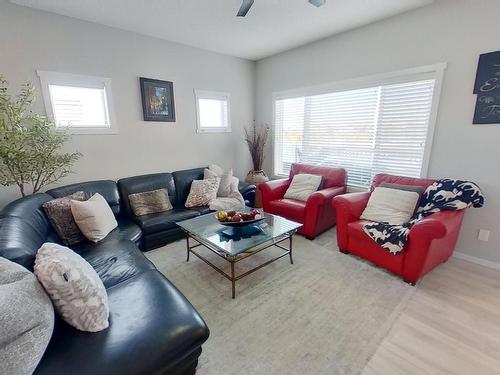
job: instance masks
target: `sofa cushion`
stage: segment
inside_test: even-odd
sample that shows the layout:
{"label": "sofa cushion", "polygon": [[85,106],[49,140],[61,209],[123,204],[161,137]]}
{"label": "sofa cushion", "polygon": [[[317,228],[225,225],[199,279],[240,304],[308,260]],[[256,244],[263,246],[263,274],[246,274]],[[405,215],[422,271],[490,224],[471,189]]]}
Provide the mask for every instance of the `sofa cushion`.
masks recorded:
{"label": "sofa cushion", "polygon": [[98,181],[92,181],[73,184],[60,187],[48,190],[47,193],[52,196],[57,198],[70,195],[78,191],[82,191],[86,193],[87,197],[90,197],[97,193],[103,196],[115,215],[121,215],[120,196],[116,182],[111,180],[100,180]]}
{"label": "sofa cushion", "polygon": [[370,196],[367,205],[361,215],[361,219],[377,222],[383,222],[395,225],[400,225],[409,221],[412,216],[420,197],[419,193],[412,191],[407,191],[383,187],[376,187]]}
{"label": "sofa cushion", "polygon": [[203,320],[183,295],[162,275],[156,271],[148,271],[108,289],[110,312],[110,326],[107,330],[92,334],[79,332],[61,321],[57,321],[53,337],[48,348],[37,369],[36,374],[87,374],[100,375],[109,374],[111,368],[114,374],[178,374],[172,370],[194,352],[199,350],[199,346],[208,338],[209,332]]}
{"label": "sofa cushion", "polygon": [[128,240],[133,242],[139,244],[142,236],[142,232],[139,226],[131,220],[126,218],[120,217],[122,218],[117,218],[118,226],[109,233],[106,238],[99,242],[115,240]]}
{"label": "sofa cushion", "polygon": [[146,215],[132,218],[141,228],[143,232],[147,234],[162,231],[167,229],[171,229],[177,227],[176,222],[199,216],[199,212],[195,210],[181,209],[175,209],[165,212]]}
{"label": "sofa cushion", "polygon": [[31,270],[33,269],[34,261],[37,252],[41,245],[48,239],[38,231],[27,221],[19,217],[13,216],[7,216],[5,217],[0,217],[0,256],[17,263]]}
{"label": "sofa cushion", "polygon": [[160,189],[167,189],[170,201],[173,206],[177,206],[177,194],[174,179],[171,173],[158,173],[154,174],[151,174],[136,176],[120,179],[117,183],[120,192],[122,203],[127,214],[134,217],[134,215],[130,205],[129,195],[132,194],[150,191]]}
{"label": "sofa cushion", "polygon": [[172,173],[175,183],[177,198],[175,206],[179,208],[184,208],[186,200],[190,191],[191,185],[193,180],[203,180],[204,176],[204,168],[198,168],[194,169],[177,171]]}
{"label": "sofa cushion", "polygon": [[42,357],[52,335],[54,324],[54,310],[51,301],[34,275],[20,265],[6,259],[0,258],[0,374],[31,374]]}
{"label": "sofa cushion", "polygon": [[292,199],[280,199],[278,200],[274,200],[269,203],[271,213],[281,216],[300,223],[304,222],[306,202]]}
{"label": "sofa cushion", "polygon": [[220,181],[219,177],[205,180],[193,180],[191,186],[190,191],[185,203],[185,207],[189,208],[209,205],[212,201],[216,199],[219,185]]}
{"label": "sofa cushion", "polygon": [[42,237],[53,236],[54,232],[52,227],[43,209],[43,204],[53,199],[53,196],[43,193],[39,193],[31,195],[10,202],[2,211],[2,215],[7,216],[15,216],[21,218],[30,224],[33,229]]}
{"label": "sofa cushion", "polygon": [[149,261],[133,243],[128,240],[121,240],[117,239],[113,240],[108,238],[98,243],[84,242],[73,247],[74,251],[84,258],[96,271],[106,288],[111,287],[130,278],[147,271],[155,269],[154,265]]}
{"label": "sofa cushion", "polygon": [[295,174],[287,190],[284,195],[284,198],[297,200],[302,201],[307,201],[311,194],[317,191],[322,183],[322,176],[303,173]]}
{"label": "sofa cushion", "polygon": [[319,175],[323,177],[321,189],[326,189],[332,187],[343,186],[347,186],[347,171],[343,168],[337,168],[318,166],[313,166],[304,164],[296,163],[292,163],[289,176],[291,180],[296,174],[300,174],[305,173],[310,174]]}

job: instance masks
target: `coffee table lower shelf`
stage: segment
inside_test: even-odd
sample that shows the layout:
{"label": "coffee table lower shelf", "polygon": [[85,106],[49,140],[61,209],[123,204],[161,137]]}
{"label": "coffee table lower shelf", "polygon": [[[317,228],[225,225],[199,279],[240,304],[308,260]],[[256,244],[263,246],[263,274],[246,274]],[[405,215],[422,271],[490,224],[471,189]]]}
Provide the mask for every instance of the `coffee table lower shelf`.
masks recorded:
{"label": "coffee table lower shelf", "polygon": [[[191,253],[211,267],[227,279],[231,281],[232,285],[232,297],[234,300],[236,293],[236,282],[244,277],[249,275],[254,272],[271,263],[288,255],[290,259],[290,263],[293,264],[293,258],[292,254],[293,248],[293,236],[295,232],[294,230],[292,233],[286,234],[283,238],[276,241],[263,247],[258,247],[254,249],[250,249],[244,253],[234,256],[223,253],[218,250],[211,247],[210,245],[188,233],[186,236],[187,252],[187,261],[189,261]],[[239,275],[235,275],[235,264],[247,258],[273,246],[282,249],[283,253]],[[202,246],[208,249],[221,258],[230,263],[231,274],[229,275],[193,249]],[[289,247],[287,248],[280,243],[289,240]],[[190,238],[196,241],[197,243],[193,245],[190,244]]]}

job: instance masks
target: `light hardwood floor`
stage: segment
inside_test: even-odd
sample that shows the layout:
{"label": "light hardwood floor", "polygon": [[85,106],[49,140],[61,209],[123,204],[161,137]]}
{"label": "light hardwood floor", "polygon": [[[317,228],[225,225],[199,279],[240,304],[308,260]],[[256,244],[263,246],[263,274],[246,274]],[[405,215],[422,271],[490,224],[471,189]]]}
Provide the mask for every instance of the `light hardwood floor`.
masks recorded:
{"label": "light hardwood floor", "polygon": [[382,343],[363,371],[363,375],[460,374],[500,374],[500,272],[457,259],[453,258],[426,276],[418,286],[417,290],[387,336]]}

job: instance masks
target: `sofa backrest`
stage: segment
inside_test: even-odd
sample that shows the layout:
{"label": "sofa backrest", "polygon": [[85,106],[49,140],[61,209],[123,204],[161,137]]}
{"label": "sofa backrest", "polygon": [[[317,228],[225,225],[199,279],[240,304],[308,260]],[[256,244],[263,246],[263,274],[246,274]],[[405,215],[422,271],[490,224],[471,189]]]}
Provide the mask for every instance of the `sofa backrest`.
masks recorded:
{"label": "sofa backrest", "polygon": [[47,241],[54,242],[59,242],[59,239],[45,215],[42,205],[46,202],[54,198],[46,193],[39,193],[18,199],[8,204],[3,210],[0,219],[0,256],[1,256],[20,264],[29,269],[32,270],[36,253],[42,244]]}
{"label": "sofa backrest", "polygon": [[435,180],[430,179],[416,178],[406,177],[387,174],[377,174],[373,179],[371,187],[372,192],[374,188],[379,186],[383,183],[397,184],[402,185],[419,186],[425,189],[429,186],[434,183]]}
{"label": "sofa backrest", "polygon": [[98,193],[104,197],[115,215],[120,215],[121,211],[120,196],[116,182],[111,180],[98,180],[72,184],[48,190],[47,193],[53,197],[57,198],[70,195],[78,191],[82,191],[86,193],[88,197],[92,196],[93,194]]}
{"label": "sofa backrest", "polygon": [[347,171],[343,168],[335,168],[319,166],[315,166],[297,163],[292,163],[290,171],[290,180],[297,174],[310,174],[319,175],[323,177],[323,183],[322,188],[324,189],[332,187],[341,187],[347,185]]}
{"label": "sofa backrest", "polygon": [[121,198],[122,203],[125,213],[132,216],[134,215],[129,203],[129,195],[131,194],[161,189],[165,189],[168,191],[169,199],[173,206],[176,206],[177,202],[177,195],[173,177],[171,173],[158,173],[156,174],[151,174],[131,177],[120,179],[117,183]]}
{"label": "sofa backrest", "polygon": [[196,168],[194,169],[185,170],[177,171],[172,173],[174,179],[177,195],[176,206],[183,208],[190,191],[192,180],[202,180],[204,176],[204,168]]}

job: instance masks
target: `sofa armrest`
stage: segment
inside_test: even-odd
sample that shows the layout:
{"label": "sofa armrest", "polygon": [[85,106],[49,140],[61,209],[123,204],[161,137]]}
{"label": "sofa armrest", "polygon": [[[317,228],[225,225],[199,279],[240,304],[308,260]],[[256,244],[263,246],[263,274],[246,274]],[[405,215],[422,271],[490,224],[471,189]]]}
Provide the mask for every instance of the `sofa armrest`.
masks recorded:
{"label": "sofa armrest", "polygon": [[329,203],[335,196],[346,193],[346,187],[332,187],[328,188],[314,192],[308,199],[306,203],[306,206],[316,205],[320,205],[325,203]]}
{"label": "sofa armrest", "polygon": [[259,184],[258,188],[259,188],[262,194],[262,202],[264,211],[269,212],[269,202],[279,199],[283,198],[284,195],[290,184],[290,179],[279,179],[277,180],[273,180],[263,183]]}
{"label": "sofa armrest", "polygon": [[243,197],[246,205],[251,207],[255,207],[256,190],[256,186],[252,184],[247,183],[243,181],[240,181],[238,187],[239,191]]}
{"label": "sofa armrest", "polygon": [[443,216],[444,212],[440,212],[431,215],[423,219],[415,224],[411,229],[409,235],[411,237],[426,238],[430,240],[444,237],[446,234],[446,227],[443,221]]}

